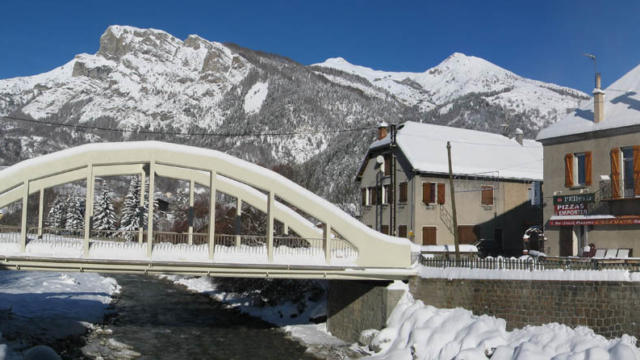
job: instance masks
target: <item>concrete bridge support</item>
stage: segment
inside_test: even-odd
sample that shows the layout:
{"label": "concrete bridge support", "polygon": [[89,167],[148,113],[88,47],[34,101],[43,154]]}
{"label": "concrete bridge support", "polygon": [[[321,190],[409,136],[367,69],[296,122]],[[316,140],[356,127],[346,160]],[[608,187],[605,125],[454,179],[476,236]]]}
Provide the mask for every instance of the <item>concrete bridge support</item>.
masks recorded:
{"label": "concrete bridge support", "polygon": [[353,281],[329,280],[327,311],[327,329],[335,336],[347,342],[356,342],[363,330],[372,329],[382,329],[386,324],[387,320],[403,294],[405,290],[391,289],[386,288],[391,282],[381,281]]}

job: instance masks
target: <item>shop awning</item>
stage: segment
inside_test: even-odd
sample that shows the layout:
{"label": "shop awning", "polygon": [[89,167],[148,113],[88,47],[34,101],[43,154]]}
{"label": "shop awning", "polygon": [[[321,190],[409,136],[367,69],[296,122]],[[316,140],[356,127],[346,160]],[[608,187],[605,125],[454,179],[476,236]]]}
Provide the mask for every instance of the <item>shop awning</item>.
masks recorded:
{"label": "shop awning", "polygon": [[549,226],[561,226],[584,225],[631,225],[640,224],[640,215],[627,215],[623,216],[603,215],[578,215],[564,216],[554,215],[549,220]]}

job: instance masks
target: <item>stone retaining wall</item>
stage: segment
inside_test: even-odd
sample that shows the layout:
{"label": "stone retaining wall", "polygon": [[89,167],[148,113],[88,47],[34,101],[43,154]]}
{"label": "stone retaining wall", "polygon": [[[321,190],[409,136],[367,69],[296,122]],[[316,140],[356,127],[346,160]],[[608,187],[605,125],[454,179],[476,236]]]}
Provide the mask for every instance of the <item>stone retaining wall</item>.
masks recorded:
{"label": "stone retaining wall", "polygon": [[588,281],[546,281],[504,280],[428,279],[416,277],[410,281],[410,288],[414,298],[422,300],[426,304],[441,308],[464,307],[477,315],[486,314],[506,319],[508,329],[520,328],[529,325],[539,325],[552,322],[559,322],[573,327],[583,325],[590,327],[597,333],[609,338],[628,334],[640,338],[640,283],[632,282]]}

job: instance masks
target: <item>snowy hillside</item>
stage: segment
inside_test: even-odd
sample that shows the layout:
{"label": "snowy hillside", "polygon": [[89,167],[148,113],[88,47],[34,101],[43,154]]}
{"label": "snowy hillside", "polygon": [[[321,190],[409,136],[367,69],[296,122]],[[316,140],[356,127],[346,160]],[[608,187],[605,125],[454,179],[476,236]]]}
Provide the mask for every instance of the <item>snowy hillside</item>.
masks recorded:
{"label": "snowy hillside", "polygon": [[[247,49],[237,45],[212,42],[193,35],[181,40],[163,31],[113,25],[100,37],[100,48],[96,54],[79,54],[65,64],[46,73],[32,76],[0,80],[0,115],[34,119],[59,124],[88,126],[127,131],[90,130],[6,120],[0,121],[0,166],[64,148],[90,142],[134,140],[162,140],[217,149],[262,165],[283,167],[300,184],[337,203],[357,203],[358,192],[353,177],[366,150],[375,137],[375,127],[381,120],[397,123],[412,120],[496,132],[502,131],[502,123],[509,123],[512,130],[519,126],[530,137],[587,96],[574,90],[522,78],[479,58],[455,54],[437,66],[423,73],[397,73],[377,71],[349,64],[344,59],[331,59],[321,64],[305,66],[282,56]],[[259,135],[283,132],[297,134],[284,136]],[[368,128],[363,131],[340,131],[353,128]],[[187,135],[213,132],[217,135]]]}
{"label": "snowy hillside", "polygon": [[[540,117],[529,119],[539,126],[543,126],[547,120],[555,120],[558,114],[563,115],[568,107],[575,107],[579,101],[588,99],[587,95],[577,90],[524,78],[480,58],[459,53],[454,53],[438,65],[421,73],[380,71],[361,66],[351,64],[342,58],[331,58],[322,63],[314,64],[313,66],[334,69],[366,79],[371,84],[369,88],[377,88],[392,94],[407,106],[417,106],[422,111],[427,112],[437,108],[441,115],[448,113],[452,108],[451,104],[458,98],[471,94],[480,94],[491,103],[517,113],[526,112],[533,109],[540,113]],[[348,83],[345,79],[330,74],[327,79],[343,85]],[[362,89],[369,93],[383,96],[384,92],[377,92],[372,89]],[[363,88],[362,84],[353,84],[354,87]]]}

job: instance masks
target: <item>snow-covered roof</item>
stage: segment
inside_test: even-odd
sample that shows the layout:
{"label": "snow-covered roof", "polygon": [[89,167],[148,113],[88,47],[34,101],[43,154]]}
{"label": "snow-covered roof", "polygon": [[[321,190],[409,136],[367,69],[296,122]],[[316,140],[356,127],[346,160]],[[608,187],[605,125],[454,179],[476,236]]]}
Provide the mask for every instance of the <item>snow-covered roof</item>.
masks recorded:
{"label": "snow-covered roof", "polygon": [[[407,122],[397,128],[397,144],[411,164],[414,169],[420,172],[448,174],[447,140],[451,142],[452,164],[454,174],[459,175],[485,176],[508,179],[529,180],[543,180],[543,149],[541,144],[537,141],[525,139],[521,146],[516,140],[497,134],[465,129],[430,124]],[[386,146],[390,141],[390,135],[371,144],[370,149]]]}
{"label": "snow-covered roof", "polygon": [[598,123],[593,122],[594,108],[593,99],[584,105],[572,112],[561,120],[540,131],[537,138],[539,140],[603,130],[623,127],[633,125],[640,125],[640,65],[637,66],[605,89],[604,116],[604,120]]}

